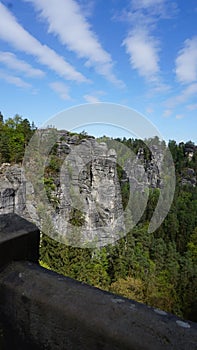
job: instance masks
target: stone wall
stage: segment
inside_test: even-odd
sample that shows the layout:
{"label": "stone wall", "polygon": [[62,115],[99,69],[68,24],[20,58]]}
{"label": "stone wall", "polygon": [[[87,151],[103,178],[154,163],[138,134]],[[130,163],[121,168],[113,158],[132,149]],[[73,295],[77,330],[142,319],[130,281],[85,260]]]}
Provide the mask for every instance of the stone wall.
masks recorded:
{"label": "stone wall", "polygon": [[[3,325],[4,339],[3,350],[13,349],[28,350],[101,350],[158,350],[162,349],[171,350],[196,350],[197,338],[197,324],[180,319],[161,310],[155,309],[84,284],[42,268],[36,263],[38,246],[38,232],[34,225],[30,224],[14,214],[0,216],[0,250],[2,245],[8,252],[0,262],[0,321]],[[20,245],[16,244],[19,237],[21,240]],[[19,261],[21,253],[21,259],[26,261]],[[7,246],[3,245],[7,240]],[[8,261],[7,256],[9,256],[10,264]]]}

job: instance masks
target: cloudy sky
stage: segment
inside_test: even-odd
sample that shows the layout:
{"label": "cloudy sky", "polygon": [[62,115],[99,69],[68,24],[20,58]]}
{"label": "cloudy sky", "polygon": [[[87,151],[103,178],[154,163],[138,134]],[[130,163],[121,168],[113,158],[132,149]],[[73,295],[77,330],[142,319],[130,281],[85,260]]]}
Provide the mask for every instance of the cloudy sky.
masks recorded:
{"label": "cloudy sky", "polygon": [[0,109],[5,118],[18,114],[33,121],[40,126],[57,113],[70,107],[85,103],[106,102],[121,104],[132,108],[148,118],[157,128],[165,140],[174,139],[178,142],[190,140],[197,142],[197,6],[196,0],[70,0],[1,0],[0,8]]}

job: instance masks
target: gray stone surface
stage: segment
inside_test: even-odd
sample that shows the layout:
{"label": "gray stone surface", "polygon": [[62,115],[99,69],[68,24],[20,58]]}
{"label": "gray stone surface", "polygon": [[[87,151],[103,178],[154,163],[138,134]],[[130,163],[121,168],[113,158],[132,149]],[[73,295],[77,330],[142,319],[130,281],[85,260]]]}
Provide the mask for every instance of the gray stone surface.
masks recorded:
{"label": "gray stone surface", "polygon": [[25,213],[26,201],[26,182],[21,167],[18,165],[11,165],[8,163],[3,163],[0,167],[0,214],[10,213],[14,212],[20,215]]}
{"label": "gray stone surface", "polygon": [[178,318],[161,310],[151,308],[118,296],[78,282],[71,279],[43,269],[35,264],[23,262],[9,264],[0,274],[0,313],[12,333],[11,344],[14,339],[14,333],[18,335],[18,341],[23,340],[19,349],[72,350],[114,350],[163,350],[195,350],[197,343],[197,325],[193,323]]}
{"label": "gray stone surface", "polygon": [[35,225],[13,213],[8,214],[4,214],[0,215],[0,268],[5,265],[12,261],[17,260],[28,260],[34,262],[38,262],[39,252],[39,238],[40,236],[39,231]]}
{"label": "gray stone surface", "polygon": [[[0,215],[0,329],[0,343],[4,350],[16,349],[25,350],[106,350],[163,350],[196,350],[197,340],[197,324],[192,322],[180,319],[159,309],[155,309],[84,284],[42,268],[37,263],[39,242],[39,233],[35,226],[14,214]],[[12,261],[14,260],[29,260],[27,261]]]}
{"label": "gray stone surface", "polygon": [[[62,197],[60,200],[60,208],[59,215],[66,217],[69,222],[70,207],[79,210],[82,214],[83,224],[80,230],[82,243],[88,241],[97,241],[98,245],[102,245],[112,243],[118,238],[121,231],[124,231],[124,227],[122,201],[120,186],[117,174],[115,154],[107,148],[106,143],[99,144],[93,139],[84,140],[78,145],[72,148],[62,168],[62,174],[61,178],[62,188]],[[65,202],[68,202],[67,209],[67,213],[65,210]],[[65,231],[64,226],[61,231]],[[76,230],[76,226],[72,229]]]}
{"label": "gray stone surface", "polygon": [[182,185],[187,185],[195,187],[197,182],[196,175],[194,169],[190,168],[186,168],[183,172],[182,170],[182,179],[181,181]]}

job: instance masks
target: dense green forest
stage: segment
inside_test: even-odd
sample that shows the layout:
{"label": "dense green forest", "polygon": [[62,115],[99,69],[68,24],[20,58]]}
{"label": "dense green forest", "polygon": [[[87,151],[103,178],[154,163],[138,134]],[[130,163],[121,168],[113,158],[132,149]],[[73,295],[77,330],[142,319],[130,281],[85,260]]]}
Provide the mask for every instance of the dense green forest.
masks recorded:
{"label": "dense green forest", "polygon": [[[176,314],[180,316],[197,322],[197,187],[192,181],[191,177],[197,174],[197,147],[190,141],[178,144],[171,139],[168,144],[174,160],[176,171],[176,188],[173,202],[170,210],[162,225],[153,233],[148,233],[148,226],[156,205],[159,194],[159,188],[150,189],[148,204],[140,222],[125,237],[120,239],[115,245],[110,245],[100,249],[83,249],[66,246],[53,240],[49,237],[43,234],[40,249],[40,260],[42,265],[60,273],[101,288]],[[30,124],[28,120],[17,116],[4,121],[0,114],[0,163],[5,162],[13,163],[22,161],[24,150],[36,127]],[[59,164],[58,156],[54,153],[45,175],[46,189],[50,192],[53,182],[59,171]],[[146,156],[150,156],[149,151],[143,141],[135,139],[125,139],[117,139],[137,154],[138,148],[143,148]],[[122,186],[123,204],[127,201],[128,193],[128,188]],[[119,178],[121,183],[122,171],[118,169]]]}
{"label": "dense green forest", "polygon": [[5,122],[1,111],[0,114],[0,164],[5,162],[10,163],[17,163],[22,162],[24,154],[25,148],[32,136],[36,128],[35,127],[33,122],[31,125],[28,119],[24,119],[20,116],[16,114],[14,118],[8,118]]}

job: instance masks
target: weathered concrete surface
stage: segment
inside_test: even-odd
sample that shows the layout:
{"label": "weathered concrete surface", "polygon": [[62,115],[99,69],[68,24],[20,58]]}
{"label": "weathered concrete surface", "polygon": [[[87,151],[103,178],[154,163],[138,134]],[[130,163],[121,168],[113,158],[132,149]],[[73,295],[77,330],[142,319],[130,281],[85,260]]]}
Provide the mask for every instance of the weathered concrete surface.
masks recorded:
{"label": "weathered concrete surface", "polygon": [[[192,350],[197,349],[197,324],[180,320],[174,316],[166,313],[109,293],[97,289],[44,269],[35,264],[27,262],[15,262],[7,266],[0,274],[0,314],[12,330],[22,339],[26,340],[24,349],[73,350],[112,350],[122,350],[126,349],[135,350],[149,349],[154,350],[166,349],[181,350]],[[22,345],[19,350],[23,349]]]}
{"label": "weathered concrete surface", "polygon": [[39,242],[40,234],[38,228],[33,224],[13,213],[0,215],[0,268],[5,265],[12,261],[17,260],[26,260],[34,262],[38,262],[39,254]]}

